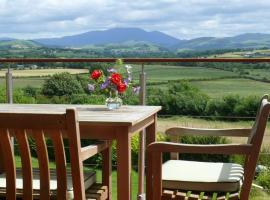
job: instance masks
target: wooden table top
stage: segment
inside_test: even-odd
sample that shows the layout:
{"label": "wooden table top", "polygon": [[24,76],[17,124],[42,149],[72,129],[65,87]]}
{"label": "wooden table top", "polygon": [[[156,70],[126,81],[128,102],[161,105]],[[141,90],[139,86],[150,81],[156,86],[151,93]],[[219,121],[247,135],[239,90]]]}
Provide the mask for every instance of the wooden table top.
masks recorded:
{"label": "wooden table top", "polygon": [[95,123],[107,125],[121,125],[130,126],[134,125],[158,112],[162,108],[159,106],[123,106],[119,109],[115,110],[108,110],[105,106],[101,105],[77,105],[55,104],[0,104],[0,113],[29,113],[33,114],[38,113],[45,113],[54,114],[65,113],[66,108],[76,108],[78,112],[79,123]]}

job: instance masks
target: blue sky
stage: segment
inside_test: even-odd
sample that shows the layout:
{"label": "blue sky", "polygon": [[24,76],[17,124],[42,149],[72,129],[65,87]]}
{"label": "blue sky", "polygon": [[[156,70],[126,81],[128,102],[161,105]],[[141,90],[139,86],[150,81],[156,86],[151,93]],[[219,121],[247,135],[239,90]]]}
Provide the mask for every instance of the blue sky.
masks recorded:
{"label": "blue sky", "polygon": [[183,39],[207,36],[214,36],[218,37],[231,36],[243,33],[251,32],[270,33],[270,0],[135,0],[33,0],[0,0],[0,37],[32,38],[47,37],[58,37],[66,35],[70,35],[95,30],[102,30],[117,27],[135,27],[142,28],[149,31],[161,31],[178,38]]}

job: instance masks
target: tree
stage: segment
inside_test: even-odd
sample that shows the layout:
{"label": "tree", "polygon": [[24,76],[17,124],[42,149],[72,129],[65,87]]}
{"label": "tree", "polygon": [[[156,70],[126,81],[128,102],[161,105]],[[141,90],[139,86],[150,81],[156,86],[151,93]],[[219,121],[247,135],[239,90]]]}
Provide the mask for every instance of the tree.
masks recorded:
{"label": "tree", "polygon": [[84,92],[82,87],[80,83],[76,78],[76,77],[66,72],[62,73],[59,73],[54,75],[45,81],[45,82],[42,88],[42,92],[44,95],[52,97],[53,96],[62,96],[66,95],[79,94]]}

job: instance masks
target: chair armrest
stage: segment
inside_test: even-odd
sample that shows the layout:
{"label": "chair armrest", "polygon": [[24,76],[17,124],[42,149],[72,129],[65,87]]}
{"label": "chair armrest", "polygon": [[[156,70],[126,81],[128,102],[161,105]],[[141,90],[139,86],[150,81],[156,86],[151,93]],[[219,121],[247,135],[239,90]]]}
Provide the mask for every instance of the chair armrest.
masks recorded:
{"label": "chair armrest", "polygon": [[160,153],[165,152],[174,152],[185,153],[206,154],[222,154],[227,155],[238,154],[242,154],[247,155],[251,153],[252,149],[252,145],[250,144],[227,144],[207,145],[200,145],[186,144],[166,142],[155,142],[148,145],[147,150],[149,153],[154,152]]}
{"label": "chair armrest", "polygon": [[94,144],[81,148],[81,155],[82,161],[83,161],[87,159],[104,150],[108,148],[110,148],[110,142],[108,141],[104,141],[100,142],[96,143],[98,144]]}
{"label": "chair armrest", "polygon": [[226,129],[201,129],[197,128],[179,127],[174,127],[167,129],[165,133],[169,135],[180,136],[194,135],[201,136],[223,136],[242,137],[249,137],[251,132],[251,129],[249,128],[244,128]]}

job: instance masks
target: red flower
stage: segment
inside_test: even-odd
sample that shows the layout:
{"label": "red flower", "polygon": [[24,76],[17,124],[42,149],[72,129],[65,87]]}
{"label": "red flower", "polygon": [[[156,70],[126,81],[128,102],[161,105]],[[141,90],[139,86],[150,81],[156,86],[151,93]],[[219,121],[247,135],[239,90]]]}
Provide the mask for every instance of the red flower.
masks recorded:
{"label": "red flower", "polygon": [[122,78],[120,74],[118,73],[113,73],[111,76],[111,82],[118,86],[119,84],[120,86],[120,84],[122,80],[121,81]]}
{"label": "red flower", "polygon": [[91,78],[95,80],[96,80],[102,75],[102,71],[100,70],[94,70],[91,74]]}
{"label": "red flower", "polygon": [[121,93],[125,92],[126,88],[127,90],[127,85],[121,82],[117,87],[118,92]]}

